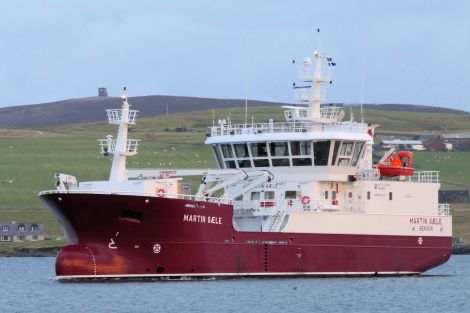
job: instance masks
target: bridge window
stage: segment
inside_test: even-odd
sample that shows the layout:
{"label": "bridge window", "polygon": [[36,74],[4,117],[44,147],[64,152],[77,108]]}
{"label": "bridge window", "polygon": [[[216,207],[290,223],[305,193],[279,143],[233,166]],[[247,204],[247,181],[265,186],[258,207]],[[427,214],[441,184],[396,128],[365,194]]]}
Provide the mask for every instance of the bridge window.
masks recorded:
{"label": "bridge window", "polygon": [[337,158],[339,150],[340,144],[341,146],[341,141],[335,141],[334,150],[333,152],[332,163],[330,164],[335,165],[336,165]]}
{"label": "bridge window", "polygon": [[245,144],[234,144],[234,147],[236,155],[239,158],[247,158],[249,157],[247,144],[243,143]]}
{"label": "bridge window", "polygon": [[270,166],[269,161],[268,159],[254,159],[253,162],[255,167],[268,167]]}
{"label": "bridge window", "polygon": [[293,166],[311,166],[312,164],[312,159],[310,158],[292,158]]}
{"label": "bridge window", "polygon": [[290,141],[291,153],[294,156],[310,156],[311,154],[311,142],[309,141],[292,141],[291,143]]}
{"label": "bridge window", "polygon": [[340,155],[345,156],[351,156],[353,149],[353,142],[343,142],[342,147],[341,145]]}
{"label": "bridge window", "polygon": [[213,145],[213,150],[216,157],[216,158],[219,168],[223,168],[223,162],[221,157],[220,152],[217,146],[218,145]]}
{"label": "bridge window", "polygon": [[356,142],[356,144],[352,160],[352,166],[356,166],[364,144],[363,142]]}
{"label": "bridge window", "polygon": [[[336,151],[334,152],[334,156],[333,165],[344,166],[349,166],[350,164],[351,158],[354,148],[354,142],[342,142],[340,146],[339,151],[337,155],[335,155]],[[338,146],[336,146],[339,142],[335,143],[335,151],[337,147]],[[336,160],[334,159],[339,159],[335,162]]]}
{"label": "bridge window", "polygon": [[324,166],[328,164],[328,162],[330,147],[331,141],[317,141],[319,142],[314,142],[314,164],[317,166]]}
{"label": "bridge window", "polygon": [[273,159],[271,160],[272,164],[274,167],[285,166],[290,166],[290,160],[288,159],[283,158],[281,159]]}
{"label": "bridge window", "polygon": [[222,144],[221,147],[224,158],[231,158],[235,157],[233,155],[232,146],[231,148],[230,144]]}
{"label": "bridge window", "polygon": [[260,157],[266,157],[268,156],[267,145],[264,141],[259,143],[250,143],[250,146],[251,154],[253,158],[253,163],[255,167],[268,167],[270,166],[269,161],[268,159],[257,159]]}
{"label": "bridge window", "polygon": [[[312,142],[308,141],[292,141],[294,142],[290,142],[291,153],[293,157],[292,160],[293,166],[312,166],[311,151]],[[311,156],[308,158],[299,158],[296,156]]]}
{"label": "bridge window", "polygon": [[236,166],[235,161],[225,161],[226,168],[232,169],[237,167]]}
{"label": "bridge window", "polygon": [[251,161],[249,159],[245,159],[243,160],[239,160],[237,161],[239,169],[240,168],[248,168],[252,167]]}
{"label": "bridge window", "polygon": [[289,154],[289,152],[287,142],[271,142],[270,144],[269,142],[271,156],[275,157],[280,156],[288,156]]}
{"label": "bridge window", "polygon": [[268,155],[267,150],[267,145],[265,142],[262,142],[258,143],[250,143],[250,145],[251,153],[252,157],[265,157]]}

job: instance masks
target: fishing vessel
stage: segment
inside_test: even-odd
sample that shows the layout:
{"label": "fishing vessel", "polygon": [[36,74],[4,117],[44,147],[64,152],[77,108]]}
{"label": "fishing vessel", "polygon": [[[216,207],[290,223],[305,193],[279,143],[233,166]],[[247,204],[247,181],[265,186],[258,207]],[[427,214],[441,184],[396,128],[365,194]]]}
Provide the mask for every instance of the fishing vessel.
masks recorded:
{"label": "fishing vessel", "polygon": [[[236,124],[228,119],[221,119],[208,128],[206,143],[212,150],[219,169],[126,169],[126,159],[138,153],[139,140],[128,139],[128,126],[134,124],[138,111],[130,109],[126,91],[122,97],[122,109],[107,109],[108,122],[119,126],[117,136],[100,140],[101,153],[113,156],[109,180],[78,182],[74,176],[56,173],[57,190],[40,192],[39,196],[58,218],[70,243],[61,250],[56,259],[56,273],[59,279],[100,278],[137,278],[142,277],[175,278],[270,276],[406,275],[422,273],[447,261],[451,255],[452,237],[452,221],[449,205],[438,203],[439,173],[435,171],[416,171],[404,158],[413,159],[409,153],[394,156],[391,150],[378,164],[374,164],[372,156],[374,131],[377,126],[350,118],[345,121],[343,108],[332,105],[322,105],[325,84],[331,84],[331,70],[335,62],[318,50],[298,64],[300,83],[293,86],[300,105],[283,105],[285,121],[278,122],[271,119],[263,123],[248,122]],[[201,183],[194,195],[185,186],[185,179],[191,176],[202,176]]]}

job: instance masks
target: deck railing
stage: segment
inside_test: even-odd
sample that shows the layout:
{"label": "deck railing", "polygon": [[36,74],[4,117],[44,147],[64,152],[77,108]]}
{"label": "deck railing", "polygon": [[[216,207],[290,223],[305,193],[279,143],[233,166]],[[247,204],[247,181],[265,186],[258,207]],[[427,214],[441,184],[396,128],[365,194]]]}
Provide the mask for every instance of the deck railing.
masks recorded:
{"label": "deck railing", "polygon": [[450,204],[446,203],[439,203],[438,206],[438,213],[439,215],[443,215],[447,216],[451,214],[450,213],[451,209]]}
{"label": "deck railing", "polygon": [[[263,123],[237,124],[227,124],[208,127],[207,135],[212,137],[236,135],[258,134],[267,133],[299,133],[312,131],[315,123],[303,121],[305,122],[283,122],[277,123],[273,122]],[[367,133],[367,125],[362,123],[338,122],[333,122],[331,123],[323,124],[321,130],[327,132],[337,132],[360,133]]]}
{"label": "deck railing", "polygon": [[39,195],[48,194],[95,194],[114,195],[139,196],[153,198],[161,198],[179,199],[205,202],[221,204],[232,204],[233,200],[232,199],[212,197],[202,196],[183,194],[170,194],[166,193],[162,196],[158,194],[154,193],[134,192],[117,191],[101,190],[83,190],[76,189],[72,190],[51,190],[40,192]]}
{"label": "deck railing", "polygon": [[413,175],[408,177],[408,181],[418,182],[429,183],[438,183],[439,181],[439,171],[415,171]]}

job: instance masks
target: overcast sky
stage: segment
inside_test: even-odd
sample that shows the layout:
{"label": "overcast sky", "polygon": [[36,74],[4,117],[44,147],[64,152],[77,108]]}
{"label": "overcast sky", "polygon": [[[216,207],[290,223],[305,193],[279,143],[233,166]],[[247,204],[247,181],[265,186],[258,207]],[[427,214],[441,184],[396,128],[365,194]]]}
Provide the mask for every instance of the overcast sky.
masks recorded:
{"label": "overcast sky", "polygon": [[337,64],[334,75],[335,84],[329,87],[327,101],[357,103],[361,101],[361,76],[364,83],[362,96],[365,103],[398,103],[423,104],[470,110],[470,1],[333,1],[298,0],[294,1],[204,1],[83,1],[3,1],[0,23],[0,107],[44,102],[97,95],[97,87],[106,86],[111,95],[120,95],[122,86],[128,86],[130,96],[165,95],[228,98],[245,98],[245,84],[250,99],[293,102],[291,86],[296,77],[296,70],[291,63],[292,59],[301,60],[312,53],[316,45],[315,28],[321,27],[323,52],[334,58]]}

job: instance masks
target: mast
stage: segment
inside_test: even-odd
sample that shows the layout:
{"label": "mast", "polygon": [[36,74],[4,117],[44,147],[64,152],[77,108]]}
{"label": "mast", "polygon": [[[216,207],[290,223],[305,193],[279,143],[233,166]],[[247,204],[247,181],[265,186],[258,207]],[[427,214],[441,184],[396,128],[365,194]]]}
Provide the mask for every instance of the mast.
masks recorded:
{"label": "mast", "polygon": [[121,120],[119,126],[118,134],[116,140],[115,148],[109,180],[112,181],[123,181],[127,178],[125,174],[126,166],[126,155],[124,154],[126,147],[128,133],[129,117],[129,105],[127,101],[127,90],[124,86],[124,93],[122,97],[121,96],[122,102]]}
{"label": "mast", "polygon": [[109,179],[109,181],[118,182],[125,181],[127,180],[126,169],[126,160],[127,156],[132,156],[137,154],[138,144],[140,140],[132,139],[128,139],[128,131],[129,125],[135,124],[135,118],[137,114],[138,110],[130,110],[129,107],[127,91],[126,87],[124,87],[124,93],[121,98],[122,102],[122,106],[121,109],[107,109],[108,122],[111,124],[115,124],[119,125],[117,137],[114,141],[109,134],[107,139],[100,139],[101,151],[104,155],[113,154],[113,159]]}
{"label": "mast", "polygon": [[315,74],[314,79],[312,83],[313,93],[312,91],[312,96],[309,102],[309,116],[312,121],[317,120],[321,118],[320,114],[321,94],[321,85],[322,79],[321,75],[322,65],[322,56],[321,51],[314,51],[314,56],[316,60],[315,70]]}
{"label": "mast", "polygon": [[[322,91],[322,84],[326,83],[330,84],[332,83],[331,76],[331,67],[336,65],[332,60],[332,58],[325,56],[320,49],[320,29],[317,29],[318,43],[317,49],[313,53],[315,64],[313,66],[313,61],[310,57],[304,58],[303,66],[300,72],[300,80],[308,85],[300,86],[296,86],[294,83],[294,88],[297,92],[296,98],[301,101],[308,104],[308,108],[305,120],[322,123],[323,119],[321,112],[321,103],[324,99]],[[327,65],[322,63],[326,61]]]}

